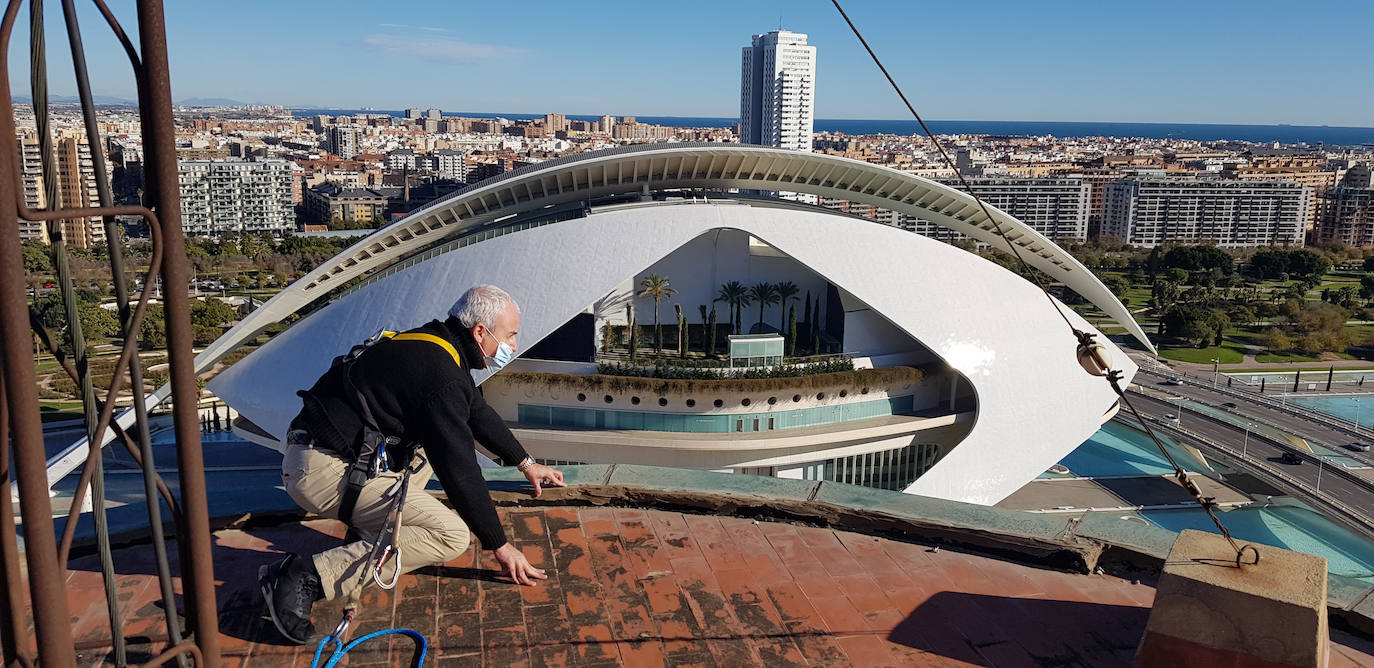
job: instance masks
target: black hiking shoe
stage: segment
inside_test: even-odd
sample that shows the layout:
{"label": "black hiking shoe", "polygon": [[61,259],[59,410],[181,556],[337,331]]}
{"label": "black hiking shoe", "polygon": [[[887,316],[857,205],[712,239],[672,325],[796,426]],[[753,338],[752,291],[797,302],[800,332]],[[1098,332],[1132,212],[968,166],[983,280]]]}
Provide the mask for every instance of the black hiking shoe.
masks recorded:
{"label": "black hiking shoe", "polygon": [[315,602],[323,597],[323,590],[310,558],[301,559],[294,554],[288,554],[282,561],[259,567],[259,583],[269,615],[277,629],[289,640],[297,644],[306,644],[317,634],[311,619],[312,608]]}

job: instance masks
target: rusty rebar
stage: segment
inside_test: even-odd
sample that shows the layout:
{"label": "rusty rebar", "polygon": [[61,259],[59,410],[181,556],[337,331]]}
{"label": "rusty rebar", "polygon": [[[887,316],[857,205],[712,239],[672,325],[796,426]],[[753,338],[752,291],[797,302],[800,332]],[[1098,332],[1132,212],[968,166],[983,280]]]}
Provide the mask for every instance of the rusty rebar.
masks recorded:
{"label": "rusty rebar", "polygon": [[[0,349],[6,395],[25,538],[25,556],[28,566],[28,581],[37,645],[45,667],[76,666],[64,582],[64,565],[56,558],[56,542],[46,478],[46,462],[32,349],[27,324],[27,303],[18,218],[4,215],[0,229]],[[16,211],[19,207],[19,151],[16,141],[8,62],[9,45],[21,1],[11,0],[0,26],[0,104],[0,211]],[[6,585],[19,586],[9,580]]]}
{"label": "rusty rebar", "polygon": [[[5,487],[0,496],[0,566],[7,584],[4,594],[4,605],[0,607],[0,654],[6,666],[21,664],[32,665],[32,660],[28,655],[30,648],[23,620],[27,618],[24,602],[22,583],[23,577],[20,569],[13,501],[9,492],[9,422],[3,382],[0,378],[0,482]],[[0,377],[5,372],[0,366]]]}
{"label": "rusty rebar", "polygon": [[[79,315],[79,304],[74,289],[67,250],[67,222],[74,228],[83,227],[88,223],[78,218],[49,222],[49,244],[65,310],[67,339],[71,346],[79,375],[78,381],[88,442],[103,441],[103,431],[95,431],[98,412],[94,386],[89,370],[89,355]],[[42,172],[47,196],[45,204],[50,211],[63,209],[62,194],[58,187],[59,177],[54,159],[51,128],[49,119],[44,2],[30,1],[30,74],[35,122],[39,138]],[[91,516],[97,544],[107,617],[114,643],[114,664],[122,668],[127,665],[127,649],[123,631],[123,622],[116,589],[116,580],[105,503],[103,448],[90,448],[86,469],[93,473],[82,478],[89,482],[92,502]],[[72,529],[82,513],[79,504],[68,509],[67,524]],[[87,140],[92,154],[96,150]]]}
{"label": "rusty rebar", "polygon": [[178,169],[175,143],[165,18],[161,0],[138,0],[137,5],[138,29],[144,74],[139,89],[139,103],[147,163],[153,201],[162,226],[164,253],[164,310],[167,328],[168,352],[184,526],[178,534],[190,559],[182,563],[183,589],[187,596],[187,613],[194,621],[195,637],[207,665],[217,666],[220,659],[218,625],[203,454],[197,415],[197,388],[187,292],[188,276],[180,206]]}
{"label": "rusty rebar", "polygon": [[[136,457],[142,472],[150,535],[166,617],[165,621],[172,644],[181,644],[182,637],[162,524],[161,510],[157,502],[157,491],[161,480],[155,471],[144,391],[141,361],[136,356],[128,370],[133,397],[133,408],[141,455]],[[113,205],[100,131],[95,112],[85,54],[74,0],[61,0],[88,144],[92,147],[91,154],[93,171],[100,206],[108,207]],[[115,217],[106,214],[103,219],[107,249],[115,290],[121,336],[137,341],[138,333],[131,316],[122,250]],[[184,656],[178,656],[178,662],[184,668],[187,664]],[[127,432],[122,434],[125,445],[130,445]],[[116,28],[123,44],[128,39]],[[95,151],[94,146],[101,146],[103,150]]]}

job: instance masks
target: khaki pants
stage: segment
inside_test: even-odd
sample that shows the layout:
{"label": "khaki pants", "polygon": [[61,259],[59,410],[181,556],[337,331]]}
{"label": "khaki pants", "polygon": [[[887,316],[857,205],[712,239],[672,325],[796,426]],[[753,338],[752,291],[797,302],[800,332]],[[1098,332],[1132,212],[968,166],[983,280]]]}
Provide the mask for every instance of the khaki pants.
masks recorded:
{"label": "khaki pants", "polygon": [[[424,488],[432,475],[432,468],[427,462],[421,470],[413,474],[403,508],[400,528],[396,533],[396,545],[401,549],[401,572],[407,572],[430,565],[446,563],[462,554],[470,543],[469,529],[457,513],[429,494]],[[329,453],[298,444],[286,444],[281,476],[287,493],[306,511],[337,520],[348,463]],[[367,541],[357,541],[315,554],[313,560],[327,599],[349,595],[356,586],[372,545]],[[385,471],[366,483],[362,488],[352,516],[352,526],[369,539],[377,534],[384,522],[391,500],[385,493],[402,475]],[[381,574],[388,581],[392,573],[390,561]]]}

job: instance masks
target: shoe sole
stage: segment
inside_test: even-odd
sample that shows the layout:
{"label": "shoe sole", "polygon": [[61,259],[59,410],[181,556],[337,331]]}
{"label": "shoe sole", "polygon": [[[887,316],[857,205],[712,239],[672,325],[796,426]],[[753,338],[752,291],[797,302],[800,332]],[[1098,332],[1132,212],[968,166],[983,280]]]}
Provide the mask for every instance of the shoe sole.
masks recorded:
{"label": "shoe sole", "polygon": [[273,624],[286,639],[299,645],[305,645],[309,643],[309,639],[299,639],[291,635],[277,617],[273,603],[274,589],[273,578],[269,577],[271,572],[272,564],[268,564],[259,567],[259,580],[260,590],[264,597],[266,607]]}

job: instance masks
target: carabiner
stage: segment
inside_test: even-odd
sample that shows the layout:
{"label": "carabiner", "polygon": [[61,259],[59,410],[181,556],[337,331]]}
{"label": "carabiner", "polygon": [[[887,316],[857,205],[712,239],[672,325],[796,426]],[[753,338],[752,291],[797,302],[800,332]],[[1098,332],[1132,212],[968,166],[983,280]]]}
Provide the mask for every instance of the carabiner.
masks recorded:
{"label": "carabiner", "polygon": [[354,615],[354,609],[350,608],[345,610],[340,621],[330,636],[337,640],[341,647],[346,634]]}
{"label": "carabiner", "polygon": [[[377,585],[382,588],[388,590],[393,589],[396,585],[399,579],[401,572],[401,548],[398,546],[388,545],[381,556],[378,560],[373,570],[373,578]],[[388,560],[388,558],[394,558],[395,568],[390,582],[383,582],[380,575],[382,568]]]}

